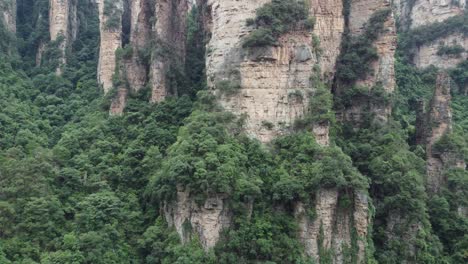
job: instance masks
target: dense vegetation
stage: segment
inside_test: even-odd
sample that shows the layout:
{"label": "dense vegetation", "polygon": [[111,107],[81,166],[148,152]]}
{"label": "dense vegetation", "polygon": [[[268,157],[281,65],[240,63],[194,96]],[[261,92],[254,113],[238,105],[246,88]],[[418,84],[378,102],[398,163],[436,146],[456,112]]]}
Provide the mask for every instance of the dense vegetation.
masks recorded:
{"label": "dense vegetation", "polygon": [[[389,14],[387,9],[373,16],[362,37],[346,35],[338,70],[339,81],[349,89],[334,98],[327,86],[313,75],[314,91],[307,114],[295,123],[295,133],[278,138],[269,145],[263,145],[243,134],[244,116],[237,117],[224,111],[205,87],[204,36],[198,11],[195,7],[188,19],[187,59],[185,65],[178,65],[176,78],[179,96],[157,104],[148,103],[149,92],[144,89],[138,94],[131,93],[123,116],[108,116],[110,96],[104,96],[96,81],[99,34],[97,12],[87,0],[78,0],[79,36],[66,53],[67,63],[60,77],[54,73],[62,54],[58,49],[60,40],[51,43],[48,39],[48,1],[20,0],[18,4],[18,31],[16,37],[7,31],[0,16],[0,263],[43,264],[70,263],[184,263],[315,263],[304,255],[304,249],[297,236],[298,223],[292,211],[294,202],[312,204],[319,189],[336,189],[341,193],[339,206],[350,207],[350,194],[356,191],[370,194],[373,226],[369,228],[367,263],[396,263],[407,260],[417,263],[463,263],[467,261],[468,221],[457,213],[459,206],[467,206],[468,180],[467,170],[451,168],[444,171],[448,183],[439,194],[429,197],[425,190],[425,149],[415,144],[416,101],[429,101],[433,93],[437,68],[417,69],[409,63],[412,46],[409,35],[401,35],[396,65],[397,92],[391,99],[377,86],[372,88],[354,86],[354,82],[368,73],[369,65],[377,56],[372,43],[383,30],[383,22]],[[198,204],[214,194],[224,193],[234,216],[231,228],[223,231],[219,243],[206,253],[196,235],[189,243],[182,244],[178,233],[167,224],[162,213],[164,202],[174,201],[180,187],[190,190]],[[248,22],[257,29],[245,39],[245,47],[275,45],[279,36],[294,28],[312,26],[304,2],[274,0],[258,10],[256,19]],[[433,149],[467,158],[468,108],[467,90],[468,62],[462,62],[449,72],[454,80],[453,99],[454,132],[440,139]],[[358,131],[350,124],[337,122],[332,107],[337,104],[348,106],[357,98],[364,98],[375,103],[393,104],[394,110],[388,124],[377,124],[367,117]],[[314,124],[332,125],[332,141],[330,147],[319,146],[310,130]],[[443,27],[460,28],[459,17],[432,26],[433,34],[443,34]],[[353,231],[353,244],[346,254],[348,263],[354,263],[357,239]],[[332,254],[319,245],[321,263],[332,263]],[[416,35],[429,39],[436,38],[426,29],[415,29]],[[105,0],[110,13],[119,12],[114,2]],[[227,93],[240,87],[235,83],[225,83]],[[318,214],[311,206],[306,215],[312,221]],[[36,53],[40,46],[45,48],[42,58],[36,62]],[[119,26],[120,19],[107,26]]]}
{"label": "dense vegetation", "polygon": [[299,28],[312,29],[315,22],[313,18],[309,17],[308,7],[305,1],[287,0],[274,0],[270,3],[266,4],[257,10],[255,19],[250,19],[246,22],[248,26],[254,26],[255,28],[244,41],[243,46],[246,47],[256,47],[276,45],[278,37],[287,32]]}

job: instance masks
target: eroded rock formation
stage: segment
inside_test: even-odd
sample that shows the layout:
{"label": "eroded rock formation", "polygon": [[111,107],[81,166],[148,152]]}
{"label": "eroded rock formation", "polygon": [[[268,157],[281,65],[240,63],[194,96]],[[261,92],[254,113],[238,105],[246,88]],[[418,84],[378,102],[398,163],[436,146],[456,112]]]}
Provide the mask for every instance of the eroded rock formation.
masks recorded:
{"label": "eroded rock formation", "polygon": [[155,39],[157,48],[153,53],[153,57],[150,67],[150,77],[152,93],[151,102],[159,102],[163,100],[170,94],[177,95],[176,87],[171,87],[168,77],[169,71],[173,71],[184,65],[185,55],[186,27],[186,20],[189,9],[191,5],[191,1],[187,0],[162,0],[156,2],[156,22],[154,26]]}
{"label": "eroded rock formation", "polygon": [[440,72],[437,77],[436,89],[435,89],[433,97],[430,103],[425,126],[427,163],[427,185],[430,193],[438,193],[442,187],[447,186],[447,180],[444,175],[444,171],[452,167],[456,167],[464,169],[466,165],[463,158],[457,157],[455,153],[448,152],[437,150],[434,147],[437,142],[445,135],[451,134],[452,128],[451,93],[450,95],[451,83],[450,76],[445,72]]}
{"label": "eroded rock formation", "polygon": [[[49,0],[49,30],[51,41],[59,41],[58,46],[62,53],[60,61],[62,65],[66,64],[66,60],[65,53],[67,48],[69,47],[70,43],[74,41],[77,35],[77,0]],[[57,70],[57,74],[61,74],[61,70],[60,65]]]}
{"label": "eroded rock formation", "polygon": [[462,15],[466,6],[466,0],[415,0],[413,5],[411,9],[411,27],[414,28],[436,22],[441,22],[453,16]]}
{"label": "eroded rock formation", "polygon": [[[417,68],[425,68],[432,65],[436,66],[439,68],[446,69],[455,67],[459,63],[464,61],[468,59],[468,39],[464,34],[460,33],[447,36],[428,43],[418,47],[415,53],[413,61]],[[439,52],[444,47],[456,47],[456,46],[464,48],[464,51],[462,51],[458,54],[445,54]]]}
{"label": "eroded rock formation", "polygon": [[121,22],[123,10],[123,0],[117,0],[113,1],[105,0],[95,0],[98,7],[100,23],[100,47],[98,67],[98,74],[97,74],[99,83],[103,86],[104,92],[107,93],[113,86],[113,76],[116,70],[116,50],[122,46],[122,24]]}
{"label": "eroded rock formation", "polygon": [[[370,89],[374,89],[378,86],[382,87],[386,94],[390,94],[394,92],[395,88],[395,69],[394,65],[395,61],[395,53],[397,46],[397,38],[395,20],[392,10],[384,22],[384,30],[373,44],[376,49],[378,59],[371,63],[370,71],[366,76],[366,78],[358,80],[355,85],[366,87]],[[354,36],[358,36],[364,33],[368,24],[370,18],[378,12],[384,10],[391,10],[391,2],[386,0],[352,0],[351,3],[349,18],[349,27],[350,33]],[[391,108],[390,104],[376,104],[371,106],[370,111],[375,115],[377,120],[386,121],[391,113]],[[345,120],[353,120],[360,121],[363,110],[362,105],[358,99],[356,103],[345,112]]]}
{"label": "eroded rock formation", "polygon": [[[230,0],[224,1],[210,0],[205,3],[209,12],[208,24],[211,37],[207,47],[207,71],[208,85],[220,99],[219,101],[225,109],[239,115],[243,114],[247,115],[246,128],[247,133],[263,142],[267,142],[290,129],[295,119],[301,117],[307,109],[308,100],[313,91],[310,79],[313,73],[313,67],[318,60],[312,44],[312,31],[303,29],[298,29],[281,36],[277,46],[273,46],[253,48],[243,48],[243,40],[254,28],[246,26],[246,20],[255,17],[255,11],[269,1],[265,0],[249,1],[245,0],[241,1]],[[321,14],[317,35],[327,43],[339,39],[340,33],[325,33],[328,27],[339,27],[340,22],[330,25],[324,25],[328,21],[332,21],[342,7],[336,11],[331,9],[336,3],[327,3],[319,1],[322,7],[311,8],[311,13]],[[335,42],[331,47],[332,51],[324,51],[326,63],[322,70],[329,73],[334,71],[333,61],[338,49]]]}
{"label": "eroded rock formation", "polygon": [[163,209],[166,220],[170,227],[174,227],[184,243],[190,240],[192,234],[198,235],[203,247],[207,249],[214,247],[218,240],[222,230],[230,226],[232,217],[231,213],[226,203],[226,197],[223,195],[214,195],[205,200],[204,204],[200,205],[192,198],[189,191],[185,190],[179,189],[177,193],[177,200],[174,202],[165,204]]}
{"label": "eroded rock formation", "polygon": [[[311,205],[306,205],[300,202],[295,205],[295,214],[299,224],[299,236],[305,247],[305,252],[317,261],[320,261],[320,256],[326,252],[331,252],[333,257],[333,263],[343,263],[351,256],[346,256],[344,248],[352,248],[352,239],[355,239],[358,263],[363,263],[366,251],[368,227],[370,222],[369,213],[369,204],[367,195],[357,191],[353,194],[349,195],[336,189],[322,189],[317,192],[315,196],[315,205],[312,205],[315,215],[311,217],[308,213]],[[357,237],[352,237],[352,230],[355,230]],[[352,202],[349,204],[343,202],[344,200]]]}
{"label": "eroded rock formation", "polygon": [[[468,41],[465,34],[461,33],[453,33],[423,44],[416,48],[413,61],[418,68],[425,68],[431,65],[445,69],[454,67],[459,63],[467,59],[468,59]],[[410,18],[405,23],[409,24],[412,29],[433,24],[437,22],[442,22],[454,16],[463,16],[466,11],[466,0],[455,1],[449,0],[416,0],[413,7],[411,9]],[[441,47],[453,47],[455,46],[461,47],[465,50],[455,54],[446,54],[440,53]]]}
{"label": "eroded rock formation", "polygon": [[320,53],[318,57],[318,61],[325,81],[329,81],[333,80],[334,75],[336,68],[336,62],[340,52],[342,38],[345,28],[345,18],[343,12],[343,0],[310,0],[309,6],[311,9],[310,13],[315,19],[315,24],[313,32],[320,42]]}
{"label": "eroded rock formation", "polygon": [[0,3],[0,12],[1,16],[0,18],[5,25],[7,29],[11,32],[16,32],[16,0],[1,0]]}

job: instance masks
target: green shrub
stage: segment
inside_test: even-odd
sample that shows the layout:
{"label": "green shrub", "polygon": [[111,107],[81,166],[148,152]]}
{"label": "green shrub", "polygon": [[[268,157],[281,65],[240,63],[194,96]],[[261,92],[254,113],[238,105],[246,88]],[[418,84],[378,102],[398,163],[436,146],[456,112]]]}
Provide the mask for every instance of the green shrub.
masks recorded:
{"label": "green shrub", "polygon": [[464,47],[458,44],[450,46],[448,46],[444,45],[439,47],[437,54],[439,56],[445,56],[443,55],[449,56],[453,56],[460,57],[461,53],[462,53],[465,51]]}
{"label": "green shrub", "polygon": [[315,23],[315,19],[309,17],[308,8],[305,1],[287,0],[273,0],[271,3],[267,3],[256,11],[256,18],[247,20],[247,26],[255,26],[255,30],[244,39],[243,48],[252,47],[258,47],[276,45],[276,41],[278,37],[287,32],[295,29],[301,26],[309,30],[313,29]]}

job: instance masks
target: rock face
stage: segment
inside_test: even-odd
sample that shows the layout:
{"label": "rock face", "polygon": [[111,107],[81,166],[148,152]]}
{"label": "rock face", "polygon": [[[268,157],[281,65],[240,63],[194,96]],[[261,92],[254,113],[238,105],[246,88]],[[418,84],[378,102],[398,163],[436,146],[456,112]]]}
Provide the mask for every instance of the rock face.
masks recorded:
{"label": "rock face", "polygon": [[[440,38],[430,43],[425,44],[417,48],[414,57],[414,64],[419,68],[425,68],[431,65],[433,65],[439,68],[446,69],[454,67],[459,63],[464,61],[468,59],[468,40],[464,34],[455,34],[442,38]],[[457,46],[465,48],[460,54],[448,55],[440,54],[439,51],[442,47],[450,47]]]}
{"label": "rock face", "polygon": [[342,38],[345,28],[345,18],[343,12],[343,0],[311,0],[309,5],[311,9],[310,13],[316,20],[315,26],[313,32],[317,36],[320,41],[320,56],[317,58],[325,81],[329,81],[333,80],[334,75],[336,68],[336,62],[340,52]]}
{"label": "rock face", "polygon": [[144,61],[142,61],[140,54],[146,50],[151,48],[150,44],[152,33],[151,18],[154,17],[154,7],[152,1],[148,0],[134,0],[130,2],[130,44],[133,50],[131,58],[124,62],[125,66],[125,76],[130,89],[134,91],[138,91],[145,86],[148,80],[148,71]]}
{"label": "rock face", "polygon": [[[242,48],[243,40],[254,28],[246,26],[246,20],[255,17],[255,11],[270,0],[244,0],[240,1],[230,0],[209,0],[205,2],[208,10],[209,31],[211,38],[207,46],[208,52],[206,66],[208,85],[219,98],[219,102],[227,110],[239,115],[243,114],[247,115],[246,128],[247,133],[263,142],[267,142],[290,129],[295,119],[301,117],[307,109],[308,99],[313,91],[310,79],[313,72],[313,67],[317,60],[312,43],[312,32],[299,29],[284,35],[279,40],[279,45],[266,47],[252,48]],[[336,39],[335,34],[325,33],[325,17],[319,21],[322,29],[318,30],[326,43]],[[333,5],[322,2],[323,8],[312,8],[311,12],[321,13],[324,17]],[[327,60],[332,61],[337,50],[324,53],[328,55]],[[333,72],[333,66],[327,65],[322,71]],[[225,92],[228,87],[234,87],[235,91]]]}
{"label": "rock face", "polygon": [[[299,236],[305,247],[306,254],[312,257],[318,262],[320,261],[320,256],[323,251],[332,252],[333,259],[333,263],[342,263],[349,258],[343,250],[352,247],[352,239],[355,239],[358,261],[357,263],[363,263],[366,251],[368,227],[370,223],[368,197],[364,193],[356,192],[350,197],[336,189],[322,189],[315,195],[315,217],[311,218],[308,214],[308,206],[300,202],[296,204],[294,212],[299,223]],[[352,238],[353,228],[356,232],[357,238]],[[339,201],[352,201],[349,204]]]}
{"label": "rock face", "polygon": [[[395,70],[394,65],[395,61],[394,57],[397,46],[397,38],[395,20],[392,11],[384,23],[384,31],[373,44],[377,51],[378,59],[372,62],[371,71],[365,79],[358,80],[356,85],[368,87],[370,90],[380,84],[384,91],[389,94],[393,93],[395,89]],[[391,2],[386,0],[352,0],[349,17],[349,28],[351,35],[358,36],[363,33],[370,18],[377,12],[382,10],[391,9]],[[376,116],[378,120],[386,121],[391,112],[391,106],[387,104],[371,105],[371,110]],[[346,120],[353,120],[357,118],[361,115],[362,110],[359,104],[354,106],[344,114],[347,115]]]}
{"label": "rock face", "polygon": [[[419,68],[425,68],[431,65],[444,69],[455,67],[459,63],[467,59],[468,57],[468,42],[465,34],[455,33],[435,40],[429,43],[426,43],[416,49],[413,62]],[[466,0],[455,1],[449,0],[416,0],[411,10],[409,17],[405,23],[410,25],[412,29],[422,26],[429,25],[436,22],[441,22],[451,17],[464,15],[466,8]],[[457,45],[464,48],[464,52],[454,55],[450,55],[438,54],[440,47],[444,46],[448,47]]]}
{"label": "rock face", "polygon": [[122,46],[122,24],[121,22],[123,10],[123,0],[117,0],[113,1],[105,0],[95,0],[98,7],[100,22],[100,48],[98,68],[98,72],[97,74],[99,83],[102,84],[105,94],[112,88],[113,84],[112,78],[116,69],[116,50]]}
{"label": "rock face", "polygon": [[434,149],[434,145],[445,135],[451,133],[452,129],[452,113],[450,105],[451,103],[451,93],[450,95],[451,81],[450,76],[445,72],[439,72],[437,79],[436,88],[431,102],[430,103],[425,126],[427,162],[427,182],[428,190],[433,194],[439,192],[442,187],[447,186],[447,182],[444,176],[444,170],[451,167],[456,167],[464,169],[466,165],[463,159],[455,156],[454,153],[446,152],[441,152]]}
{"label": "rock face", "polygon": [[[49,0],[49,30],[51,41],[57,41],[61,37],[63,38],[59,44],[59,47],[62,53],[61,60],[62,65],[66,63],[65,52],[70,43],[75,40],[77,33],[77,0]],[[60,66],[57,70],[57,74],[61,74]]]}
{"label": "rock face", "polygon": [[177,95],[177,90],[173,87],[171,87],[168,78],[168,73],[174,69],[184,65],[185,55],[186,29],[186,20],[188,12],[192,2],[188,0],[161,0],[156,2],[156,21],[154,28],[157,50],[153,52],[153,56],[150,68],[150,74],[152,94],[151,102],[159,102],[166,98],[169,94]]}
{"label": "rock face", "polygon": [[10,32],[16,32],[16,0],[1,0],[0,3],[0,13],[1,17],[0,18]]}
{"label": "rock face", "polygon": [[174,203],[165,204],[164,209],[164,215],[169,226],[174,227],[181,238],[183,243],[189,241],[193,233],[199,236],[202,246],[206,249],[214,247],[219,238],[221,231],[230,226],[232,217],[225,201],[226,197],[222,195],[215,195],[206,199],[203,205],[197,204],[191,196],[189,191],[184,190],[178,190],[177,199]]}
{"label": "rock face", "polygon": [[462,15],[466,6],[466,0],[415,0],[413,6],[411,10],[411,28],[414,28],[420,26],[442,21],[453,16]]}

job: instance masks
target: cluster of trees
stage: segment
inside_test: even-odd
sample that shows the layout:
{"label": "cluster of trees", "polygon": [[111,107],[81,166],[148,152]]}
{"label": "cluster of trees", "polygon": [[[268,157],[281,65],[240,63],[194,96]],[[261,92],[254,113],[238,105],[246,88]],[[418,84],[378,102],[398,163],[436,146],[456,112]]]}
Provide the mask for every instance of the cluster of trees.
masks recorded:
{"label": "cluster of trees", "polygon": [[254,26],[255,28],[245,40],[244,39],[243,47],[252,47],[273,46],[277,44],[277,40],[279,36],[296,28],[301,26],[307,29],[313,29],[315,22],[314,18],[309,17],[309,13],[308,6],[305,1],[287,0],[274,0],[270,3],[268,3],[257,9],[255,19],[251,19],[247,20],[247,26]]}

